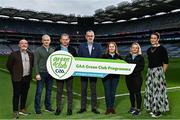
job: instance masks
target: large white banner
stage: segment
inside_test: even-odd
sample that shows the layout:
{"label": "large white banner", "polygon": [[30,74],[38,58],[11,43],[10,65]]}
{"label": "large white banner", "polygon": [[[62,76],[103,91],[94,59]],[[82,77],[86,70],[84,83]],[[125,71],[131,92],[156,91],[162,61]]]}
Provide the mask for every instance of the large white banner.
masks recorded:
{"label": "large white banner", "polygon": [[134,64],[129,64],[122,60],[118,60],[94,58],[90,58],[74,57],[69,53],[65,51],[57,51],[53,53],[48,57],[48,58],[46,66],[47,66],[47,69],[50,75],[56,79],[61,80],[67,79],[68,78],[72,76],[79,76],[96,77],[100,77],[102,78],[109,74],[117,74],[128,75],[132,73],[136,65]]}

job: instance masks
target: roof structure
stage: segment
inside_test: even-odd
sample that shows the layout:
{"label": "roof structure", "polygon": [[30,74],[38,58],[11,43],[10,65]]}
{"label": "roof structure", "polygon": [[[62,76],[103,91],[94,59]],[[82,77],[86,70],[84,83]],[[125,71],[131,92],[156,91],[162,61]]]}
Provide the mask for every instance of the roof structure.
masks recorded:
{"label": "roof structure", "polygon": [[[141,18],[148,15],[148,16],[152,16],[157,14],[158,13],[162,12],[167,13],[171,12],[173,10],[180,9],[180,0],[132,0],[132,2],[131,3],[126,1],[122,2],[117,5],[114,5],[108,6],[104,9],[100,9],[96,10],[94,15],[90,17],[94,17],[94,21],[98,23],[101,23],[109,21],[111,22],[115,22],[123,20],[129,20],[135,18]],[[82,16],[75,16],[74,14],[66,15],[60,14],[56,14],[44,12],[39,12],[31,10],[23,10],[12,8],[4,8],[0,7],[0,14],[1,16],[5,16],[11,18],[18,18],[30,20],[34,19],[38,21],[44,21],[44,20],[52,22],[65,22],[70,23],[77,22],[79,17],[84,17]]]}

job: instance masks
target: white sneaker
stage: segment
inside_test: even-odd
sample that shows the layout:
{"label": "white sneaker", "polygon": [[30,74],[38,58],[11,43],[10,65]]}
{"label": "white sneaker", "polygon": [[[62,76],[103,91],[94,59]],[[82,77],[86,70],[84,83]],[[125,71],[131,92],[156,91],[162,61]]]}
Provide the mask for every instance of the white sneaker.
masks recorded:
{"label": "white sneaker", "polygon": [[148,113],[151,115],[153,115],[153,112]]}
{"label": "white sneaker", "polygon": [[24,115],[25,116],[30,115],[30,113],[19,111],[19,115]]}
{"label": "white sneaker", "polygon": [[51,108],[52,109],[45,109],[46,112],[50,112],[51,113],[55,111]]}

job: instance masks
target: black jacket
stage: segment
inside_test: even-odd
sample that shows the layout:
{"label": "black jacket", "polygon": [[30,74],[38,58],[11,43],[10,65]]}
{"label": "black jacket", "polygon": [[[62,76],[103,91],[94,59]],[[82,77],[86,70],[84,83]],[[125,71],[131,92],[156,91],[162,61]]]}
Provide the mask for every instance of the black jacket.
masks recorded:
{"label": "black jacket", "polygon": [[126,76],[126,80],[134,79],[138,79],[142,80],[141,71],[143,71],[145,63],[144,58],[142,55],[137,55],[134,59],[133,61],[132,56],[131,54],[128,54],[125,59],[126,62],[136,64],[136,66],[133,72],[132,73],[132,74]]}
{"label": "black jacket", "polygon": [[[68,52],[72,54],[72,56],[77,57],[78,55],[75,48],[74,48],[70,46],[68,46]],[[56,47],[55,50],[56,51],[61,50],[61,46],[60,45]]]}
{"label": "black jacket", "polygon": [[[68,46],[68,52],[72,54],[73,57],[77,57],[78,55],[75,48],[74,48],[70,46]],[[61,50],[61,46],[60,45],[56,47],[55,50],[56,51]],[[73,79],[73,76],[69,77],[71,78],[66,78],[69,79]],[[57,79],[57,81],[58,81],[58,80]]]}
{"label": "black jacket", "polygon": [[[116,59],[123,60],[121,56],[117,54],[116,53],[113,57],[109,54],[103,54],[101,58],[108,59]],[[114,78],[118,78],[120,75],[112,74],[110,74],[108,75],[101,80],[105,80]]]}

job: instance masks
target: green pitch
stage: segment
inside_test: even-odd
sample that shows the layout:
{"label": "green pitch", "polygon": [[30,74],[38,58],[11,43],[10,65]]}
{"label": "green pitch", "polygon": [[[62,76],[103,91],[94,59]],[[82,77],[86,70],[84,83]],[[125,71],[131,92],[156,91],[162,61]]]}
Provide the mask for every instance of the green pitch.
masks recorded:
{"label": "green pitch", "polygon": [[[146,112],[144,108],[142,106],[142,114],[139,116],[134,117],[126,112],[128,111],[130,106],[129,97],[126,93],[128,93],[125,83],[124,78],[124,76],[121,76],[118,88],[117,89],[117,93],[118,97],[116,97],[116,104],[115,102],[116,110],[117,114],[113,115],[104,115],[105,110],[106,110],[104,98],[104,91],[102,83],[102,82],[99,78],[97,85],[97,93],[99,100],[98,99],[98,104],[99,110],[101,113],[100,115],[96,115],[89,111],[91,111],[90,99],[88,102],[88,105],[87,112],[83,114],[79,114],[75,113],[80,109],[80,81],[78,77],[75,78],[73,84],[74,97],[73,102],[73,115],[67,117],[66,114],[66,92],[64,92],[63,106],[63,110],[61,114],[59,116],[55,116],[54,113],[48,113],[44,111],[44,104],[43,106],[44,100],[44,94],[43,92],[42,101],[42,110],[43,114],[41,115],[36,115],[34,111],[34,98],[36,87],[36,82],[32,81],[28,96],[27,107],[28,111],[31,112],[31,115],[24,117],[25,116],[20,116],[20,118],[25,119],[38,119],[36,118],[43,119],[74,119],[72,118],[79,119],[88,119],[86,118],[93,119],[151,119],[150,115]],[[178,75],[180,71],[180,59],[170,59],[169,69],[168,70],[166,74],[167,84],[168,90],[168,94],[170,105],[170,111],[164,114],[161,118],[164,119],[180,119],[180,103],[179,105],[180,97],[180,84],[179,80]],[[6,56],[0,56],[0,110],[0,119],[11,119],[12,117],[12,86],[10,77],[9,73],[4,69],[6,69],[5,65],[7,58]],[[52,103],[54,110],[56,106],[56,89],[54,88],[52,92]],[[142,91],[144,91],[145,77],[147,67],[146,67],[143,74],[144,80]],[[90,91],[88,88],[88,93],[90,97]],[[54,82],[54,87],[55,85],[55,80]],[[174,88],[174,87],[178,87],[179,88]]]}

